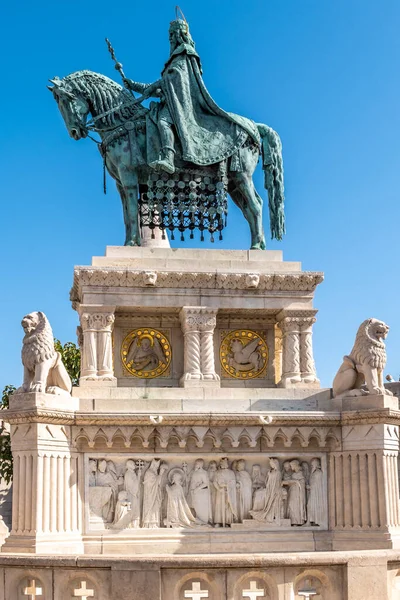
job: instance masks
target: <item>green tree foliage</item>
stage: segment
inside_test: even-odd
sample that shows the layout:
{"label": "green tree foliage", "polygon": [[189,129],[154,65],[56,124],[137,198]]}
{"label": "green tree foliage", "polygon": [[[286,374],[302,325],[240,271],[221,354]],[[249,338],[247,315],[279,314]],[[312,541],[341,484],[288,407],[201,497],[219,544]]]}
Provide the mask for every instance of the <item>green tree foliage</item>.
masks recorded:
{"label": "green tree foliage", "polygon": [[[12,480],[13,464],[11,448],[10,436],[3,421],[0,421],[0,478],[5,480],[7,484]],[[1,410],[9,408],[9,397],[16,389],[13,385],[8,385],[3,389],[0,408]]]}
{"label": "green tree foliage", "polygon": [[[74,386],[78,385],[80,373],[80,351],[74,343],[68,342],[62,345],[58,338],[54,340],[56,352],[60,352],[64,364]],[[13,464],[11,448],[10,435],[2,421],[0,421],[0,479],[4,479],[6,483],[10,483],[12,479],[13,468]],[[13,385],[7,385],[3,390],[1,399],[0,410],[9,409],[9,399],[11,395],[16,389]]]}
{"label": "green tree foliage", "polygon": [[58,339],[55,338],[54,342],[56,351],[61,353],[62,360],[71,379],[73,386],[77,386],[79,382],[80,370],[81,359],[80,352],[79,348],[72,342],[66,342],[63,346]]}

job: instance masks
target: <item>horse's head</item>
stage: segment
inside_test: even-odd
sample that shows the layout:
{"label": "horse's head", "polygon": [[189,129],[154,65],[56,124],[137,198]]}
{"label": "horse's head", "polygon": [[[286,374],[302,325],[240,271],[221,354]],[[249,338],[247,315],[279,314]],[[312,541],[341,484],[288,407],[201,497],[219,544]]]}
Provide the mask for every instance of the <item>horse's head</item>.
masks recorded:
{"label": "horse's head", "polygon": [[69,134],[73,139],[78,140],[87,136],[86,122],[90,110],[89,99],[80,91],[78,87],[73,85],[73,81],[70,75],[63,80],[56,77],[50,81],[54,87],[47,86],[52,93],[56,101],[67,128]]}

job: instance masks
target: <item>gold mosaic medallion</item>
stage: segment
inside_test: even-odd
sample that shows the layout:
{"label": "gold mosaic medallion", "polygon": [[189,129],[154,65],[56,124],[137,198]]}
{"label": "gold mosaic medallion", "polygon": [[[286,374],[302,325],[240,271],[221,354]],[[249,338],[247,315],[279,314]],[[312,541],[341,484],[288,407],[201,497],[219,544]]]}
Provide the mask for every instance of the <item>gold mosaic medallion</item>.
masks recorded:
{"label": "gold mosaic medallion", "polygon": [[268,360],[268,350],[266,342],[259,333],[250,330],[240,329],[241,330],[230,331],[223,337],[220,348],[220,360],[223,371],[223,375],[241,379],[249,379],[256,378],[262,375],[267,366]]}
{"label": "gold mosaic medallion", "polygon": [[138,328],[130,332],[125,338],[122,343],[121,352],[121,359],[124,366],[130,374],[136,377],[149,379],[161,376],[168,368],[170,364],[172,355],[171,345],[165,334],[153,328]]}

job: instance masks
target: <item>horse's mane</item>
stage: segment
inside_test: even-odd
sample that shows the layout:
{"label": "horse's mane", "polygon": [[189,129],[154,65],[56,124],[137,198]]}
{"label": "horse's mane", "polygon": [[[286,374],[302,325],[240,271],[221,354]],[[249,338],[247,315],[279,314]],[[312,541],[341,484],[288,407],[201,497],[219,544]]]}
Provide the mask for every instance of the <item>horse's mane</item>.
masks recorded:
{"label": "horse's mane", "polygon": [[[127,118],[132,117],[137,117],[139,113],[145,112],[145,109],[139,104],[134,104],[132,94],[107,76],[88,70],[82,70],[70,74],[63,79],[64,84],[73,91],[76,91],[84,95],[91,104],[91,111],[93,116],[104,113],[122,104]],[[116,112],[112,112],[101,119],[103,123],[109,126],[115,125]]]}

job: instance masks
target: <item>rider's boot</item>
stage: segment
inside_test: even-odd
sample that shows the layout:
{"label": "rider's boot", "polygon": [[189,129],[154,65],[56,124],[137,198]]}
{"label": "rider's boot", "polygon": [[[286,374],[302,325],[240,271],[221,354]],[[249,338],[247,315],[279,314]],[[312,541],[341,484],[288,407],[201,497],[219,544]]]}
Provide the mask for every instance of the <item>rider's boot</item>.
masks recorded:
{"label": "rider's boot", "polygon": [[161,152],[161,158],[158,160],[150,163],[150,167],[156,170],[161,170],[171,174],[175,173],[174,158],[175,151],[168,147],[164,147]]}
{"label": "rider's boot", "polygon": [[160,159],[150,163],[150,166],[156,170],[161,170],[171,174],[175,173],[174,158],[175,151],[174,148],[175,137],[170,123],[164,119],[159,119],[158,126],[162,148]]}

